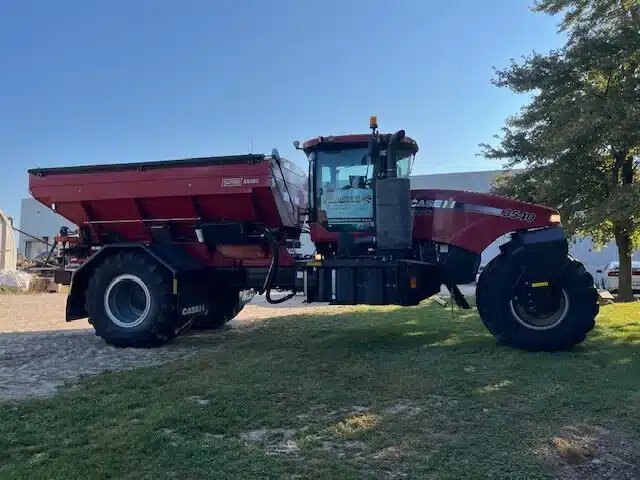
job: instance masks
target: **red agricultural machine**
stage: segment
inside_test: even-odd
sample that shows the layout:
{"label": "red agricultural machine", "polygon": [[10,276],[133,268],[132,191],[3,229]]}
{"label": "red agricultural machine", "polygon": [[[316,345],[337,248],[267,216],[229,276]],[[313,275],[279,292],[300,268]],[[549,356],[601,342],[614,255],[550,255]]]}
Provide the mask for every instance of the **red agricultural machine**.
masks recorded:
{"label": "red agricultural machine", "polygon": [[[256,291],[273,303],[285,301],[297,292],[304,293],[307,302],[328,302],[332,304],[415,305],[446,287],[459,307],[470,308],[457,285],[475,282],[482,251],[500,236],[511,232],[511,240],[501,246],[501,254],[484,269],[477,284],[476,303],[482,321],[499,341],[525,349],[554,351],[580,343],[594,326],[598,305],[593,279],[580,263],[568,256],[568,244],[555,209],[483,194],[448,190],[410,190],[409,173],[419,146],[402,131],[381,135],[373,118],[371,134],[319,137],[295,146],[306,154],[309,164],[308,175],[277,154],[215,157],[141,163],[30,169],[30,191],[35,198],[80,227],[75,236],[65,231],[63,257],[87,259],[72,274],[62,266],[56,279],[70,285],[66,315],[67,321],[88,317],[100,337],[117,346],[150,346],[162,344],[189,327],[217,328],[235,316]],[[301,235],[310,235],[316,250],[313,256],[297,254]],[[270,293],[275,290],[292,292],[275,300]]]}

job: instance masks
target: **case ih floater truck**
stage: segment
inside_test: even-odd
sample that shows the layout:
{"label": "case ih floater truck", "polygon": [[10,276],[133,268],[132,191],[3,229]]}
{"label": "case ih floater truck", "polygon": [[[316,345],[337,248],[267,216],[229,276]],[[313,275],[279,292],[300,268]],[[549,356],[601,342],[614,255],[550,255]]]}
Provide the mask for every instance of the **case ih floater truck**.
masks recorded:
{"label": "case ih floater truck", "polygon": [[[379,134],[373,117],[370,134],[318,137],[296,146],[308,156],[309,176],[274,152],[269,156],[255,154],[155,162],[30,170],[30,191],[35,198],[80,227],[76,237],[63,234],[64,257],[87,258],[71,276],[62,266],[57,279],[71,284],[66,308],[66,321],[88,317],[99,336],[116,346],[153,346],[167,342],[190,326],[216,329],[239,313],[253,292],[264,293],[268,302],[281,302],[302,291],[307,302],[328,302],[332,304],[415,305],[447,286],[459,307],[470,308],[457,285],[475,282],[482,251],[498,237],[511,232],[511,238],[479,277],[475,302],[483,323],[499,341],[521,348],[554,351],[582,342],[593,326],[599,307],[592,277],[579,262],[568,256],[568,244],[555,209],[484,194],[447,190],[410,190],[409,172],[419,146],[403,132]],[[311,258],[295,254],[300,237],[309,233],[317,251]],[[270,295],[273,290],[293,292],[275,299]]]}

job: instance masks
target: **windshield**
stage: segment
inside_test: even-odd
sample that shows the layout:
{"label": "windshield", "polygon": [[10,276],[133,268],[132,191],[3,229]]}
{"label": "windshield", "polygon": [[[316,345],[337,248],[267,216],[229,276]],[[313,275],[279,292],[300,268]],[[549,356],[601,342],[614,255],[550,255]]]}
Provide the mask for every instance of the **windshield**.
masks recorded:
{"label": "windshield", "polygon": [[326,224],[331,230],[366,230],[373,227],[373,198],[372,181],[374,172],[366,148],[324,152],[317,152],[317,165],[316,188],[319,221]]}
{"label": "windshield", "polygon": [[[374,206],[373,187],[374,169],[366,147],[331,151],[317,151],[315,184],[316,196],[316,204],[318,208],[318,221],[322,223],[330,230],[369,230],[373,228]],[[399,152],[397,166],[397,173],[399,177],[407,177],[410,172],[411,162],[413,155],[409,152]]]}

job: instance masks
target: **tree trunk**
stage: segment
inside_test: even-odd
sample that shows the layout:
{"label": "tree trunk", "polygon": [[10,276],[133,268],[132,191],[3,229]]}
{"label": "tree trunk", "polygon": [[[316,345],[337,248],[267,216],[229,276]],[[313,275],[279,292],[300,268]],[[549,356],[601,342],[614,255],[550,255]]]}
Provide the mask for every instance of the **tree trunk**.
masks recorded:
{"label": "tree trunk", "polygon": [[618,300],[624,302],[634,301],[632,282],[632,244],[629,232],[621,228],[616,231],[615,238],[618,250],[619,260],[618,294]]}

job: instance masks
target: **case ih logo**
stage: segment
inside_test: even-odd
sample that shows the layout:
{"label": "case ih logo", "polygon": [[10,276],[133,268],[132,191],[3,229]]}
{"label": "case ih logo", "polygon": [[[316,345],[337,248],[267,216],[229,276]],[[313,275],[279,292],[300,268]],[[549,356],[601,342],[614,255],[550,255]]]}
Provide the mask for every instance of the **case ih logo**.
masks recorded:
{"label": "case ih logo", "polygon": [[433,216],[433,209],[452,209],[456,208],[456,200],[446,200],[424,199],[412,199],[411,204],[412,212],[414,216]]}
{"label": "case ih logo", "polygon": [[183,308],[181,312],[183,316],[198,314],[206,314],[207,310],[206,305],[202,304]]}
{"label": "case ih logo", "polygon": [[413,199],[411,203],[411,208],[455,208],[456,201],[452,200],[444,200],[422,199]]}
{"label": "case ih logo", "polygon": [[224,187],[231,187],[244,185],[255,184],[259,183],[259,178],[224,178],[221,185]]}

